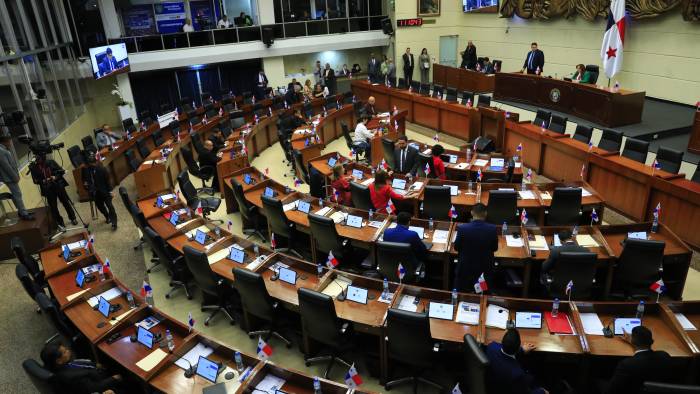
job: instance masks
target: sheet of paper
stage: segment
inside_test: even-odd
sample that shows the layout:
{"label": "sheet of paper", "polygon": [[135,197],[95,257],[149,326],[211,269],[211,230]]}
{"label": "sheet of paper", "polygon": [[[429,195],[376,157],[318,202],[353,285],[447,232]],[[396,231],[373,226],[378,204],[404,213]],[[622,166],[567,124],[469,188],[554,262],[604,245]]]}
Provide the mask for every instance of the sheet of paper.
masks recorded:
{"label": "sheet of paper", "polygon": [[531,250],[542,250],[544,251],[549,250],[545,237],[542,235],[534,235],[535,240],[530,240],[529,242],[529,246]]}
{"label": "sheet of paper", "polygon": [[596,313],[580,313],[580,317],[585,334],[590,335],[603,335],[603,325],[601,321]]}
{"label": "sheet of paper", "polygon": [[336,211],[330,216],[331,220],[332,218],[336,224],[344,222],[346,217],[347,217],[347,214],[342,212]]}
{"label": "sheet of paper", "polygon": [[647,233],[645,232],[628,232],[628,238],[635,239],[647,239]]}
{"label": "sheet of paper", "polygon": [[198,219],[196,218],[195,218],[188,221],[181,223],[177,225],[176,224],[176,229],[180,229],[183,228],[191,223],[196,220]]}
{"label": "sheet of paper", "polygon": [[340,276],[335,279],[328,283],[328,284],[321,293],[331,296],[334,299],[352,283],[349,279]]}
{"label": "sheet of paper", "polygon": [[538,312],[516,312],[516,328],[534,329],[541,328],[542,320],[542,314]]}
{"label": "sheet of paper", "polygon": [[154,163],[154,161],[152,160],[145,160],[142,164],[150,165]]}
{"label": "sheet of paper", "polygon": [[138,362],[137,361],[136,366],[147,372],[154,368],[157,364],[163,360],[169,354],[158,348]]}
{"label": "sheet of paper", "polygon": [[614,331],[615,335],[623,335],[623,332],[631,333],[633,328],[637,326],[641,325],[641,320],[637,318],[616,318],[613,324],[614,326]]}
{"label": "sheet of paper", "polygon": [[100,294],[95,295],[95,296],[88,299],[88,304],[92,307],[94,307],[98,304],[100,296],[105,298],[108,301],[110,301],[117,297],[121,296],[123,294],[121,289],[117,287],[114,287]]}
{"label": "sheet of paper", "polygon": [[74,250],[84,249],[87,242],[86,240],[79,240],[81,241],[74,242],[67,244],[68,247],[71,252],[76,251]]}
{"label": "sheet of paper", "polygon": [[281,262],[277,262],[268,267],[268,269],[274,272],[276,272],[281,268],[288,268],[290,267],[286,264]]}
{"label": "sheet of paper", "polygon": [[520,162],[516,162],[515,164],[515,168],[520,168],[522,167],[522,163]]}
{"label": "sheet of paper", "polygon": [[199,356],[207,357],[213,353],[213,349],[208,347],[202,343],[199,342],[183,356],[175,362],[175,366],[176,365],[186,371],[192,364],[192,366],[196,365],[199,359]]}
{"label": "sheet of paper", "polygon": [[176,195],[171,193],[170,193],[159,196],[163,199],[161,200],[165,202],[169,200],[177,198],[176,197]]}
{"label": "sheet of paper", "polygon": [[685,315],[681,313],[675,313],[675,315],[678,321],[684,330],[689,331],[693,331],[697,330],[697,326],[696,328]]}
{"label": "sheet of paper", "polygon": [[374,182],[374,178],[369,178],[361,182],[361,184],[367,186]]}
{"label": "sheet of paper", "polygon": [[255,391],[258,391],[264,393],[276,393],[277,391],[281,390],[286,381],[284,379],[271,374],[267,374],[255,387]]}
{"label": "sheet of paper", "polygon": [[433,234],[432,243],[448,243],[449,231],[445,230],[434,230]]}
{"label": "sheet of paper", "polygon": [[595,247],[599,247],[600,246],[591,235],[587,234],[578,234],[576,237],[576,242],[581,246],[589,248]]}
{"label": "sheet of paper", "polygon": [[458,305],[455,321],[458,323],[473,325],[478,325],[479,321],[480,311],[480,305],[475,303],[461,302]]}
{"label": "sheet of paper", "polygon": [[525,191],[519,191],[518,193],[521,199],[535,199],[535,195],[532,190],[527,190]]}
{"label": "sheet of paper", "polygon": [[136,308],[132,309],[129,309],[125,312],[118,316],[112,320],[110,318],[110,325],[115,325],[125,318],[133,312],[137,310]]}
{"label": "sheet of paper", "polygon": [[551,200],[552,198],[550,193],[548,192],[540,192],[540,197],[544,200]]}
{"label": "sheet of paper", "polygon": [[463,162],[464,163],[459,163],[454,166],[457,169],[466,169],[468,167],[469,163]]}
{"label": "sheet of paper", "polygon": [[422,188],[424,184],[424,183],[420,181],[416,181],[410,186],[409,190],[418,190]]}
{"label": "sheet of paper", "polygon": [[557,246],[561,246],[561,241],[558,235],[559,234],[554,234],[553,237],[553,245],[559,247]]}
{"label": "sheet of paper", "polygon": [[201,230],[202,232],[206,234],[206,233],[210,232],[210,230],[206,225],[202,225],[197,228],[190,231],[186,233],[186,234],[188,238],[192,238],[196,235],[197,231],[197,230]]}
{"label": "sheet of paper", "polygon": [[418,305],[415,302],[417,297],[409,295],[403,295],[398,306],[398,309],[413,312],[417,312]]}
{"label": "sheet of paper", "polygon": [[297,200],[290,203],[286,204],[283,205],[283,211],[285,212],[293,210],[297,208],[298,200]]}
{"label": "sheet of paper", "polygon": [[493,327],[497,328],[506,329],[509,315],[509,310],[505,308],[495,305],[489,304],[487,308],[486,325],[488,327]]}
{"label": "sheet of paper", "polygon": [[89,290],[89,288],[87,288],[67,296],[66,299],[69,302],[78,297]]}
{"label": "sheet of paper", "polygon": [[325,216],[326,214],[332,210],[332,208],[330,207],[324,207],[314,213],[321,216]]}
{"label": "sheet of paper", "polygon": [[584,188],[582,188],[582,197],[585,197],[592,196],[592,193],[591,192]]}
{"label": "sheet of paper", "polygon": [[515,238],[513,235],[506,235],[506,243],[508,247],[514,247],[519,248],[524,246],[524,243],[522,237]]}
{"label": "sheet of paper", "polygon": [[478,159],[474,161],[474,166],[478,167],[482,167],[487,165],[489,162],[488,160],[482,159]]}
{"label": "sheet of paper", "polygon": [[431,148],[428,148],[424,150],[423,153],[423,154],[430,155],[431,155],[432,151]]}
{"label": "sheet of paper", "polygon": [[382,227],[383,222],[379,221],[370,221],[368,224],[369,227],[377,228],[377,229]]}
{"label": "sheet of paper", "polygon": [[153,316],[149,316],[137,323],[137,325],[142,327],[145,329],[149,330],[159,324],[160,320],[158,317],[151,315]]}
{"label": "sheet of paper", "polygon": [[261,255],[246,266],[247,269],[253,271],[257,270],[262,263],[266,260],[266,256],[262,255]]}
{"label": "sheet of paper", "polygon": [[429,302],[429,317],[434,318],[448,320],[452,320],[454,312],[454,306],[451,304],[440,303],[434,302]]}
{"label": "sheet of paper", "polygon": [[228,256],[230,252],[228,247],[222,249],[207,256],[208,261],[210,265],[222,260]]}

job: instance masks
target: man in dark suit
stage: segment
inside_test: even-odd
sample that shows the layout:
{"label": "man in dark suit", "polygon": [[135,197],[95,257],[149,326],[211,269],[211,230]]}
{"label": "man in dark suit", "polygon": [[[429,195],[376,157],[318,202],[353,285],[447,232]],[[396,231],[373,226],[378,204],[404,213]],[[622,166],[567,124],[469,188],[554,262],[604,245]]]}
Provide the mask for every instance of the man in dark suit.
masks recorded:
{"label": "man in dark suit", "polygon": [[421,261],[426,257],[427,251],[426,245],[424,244],[422,240],[416,232],[408,228],[411,220],[411,214],[402,210],[397,216],[397,223],[396,227],[385,230],[383,237],[383,241],[390,242],[406,243],[410,244],[416,260]]}
{"label": "man in dark suit", "polygon": [[498,248],[498,234],[496,225],[485,222],[487,210],[485,205],[478,203],[471,209],[472,222],[459,225],[457,229],[457,234],[454,245],[459,254],[458,263],[456,268],[454,286],[459,291],[471,291],[479,276],[483,273],[488,283],[494,264],[494,253]]}
{"label": "man in dark suit", "polygon": [[329,63],[326,63],[322,74],[325,85],[329,90],[330,94],[332,95],[336,93],[336,78],[334,70],[331,68]]}
{"label": "man in dark suit", "polygon": [[406,51],[403,56],[403,64],[404,78],[407,85],[410,85],[412,79],[414,67],[415,66],[414,57],[410,50],[410,48],[406,48]]}
{"label": "man in dark suit", "polygon": [[207,166],[213,168],[213,178],[212,187],[215,191],[219,191],[219,185],[217,173],[217,164],[220,159],[218,156],[217,152],[214,148],[214,145],[211,140],[206,140],[203,145],[205,149],[198,157],[200,167]]}
{"label": "man in dark suit", "polygon": [[531,43],[531,44],[531,50],[526,57],[523,67],[521,72],[527,72],[527,74],[542,74],[545,61],[545,57],[543,52],[539,50],[536,42]]}
{"label": "man in dark suit", "polygon": [[268,79],[265,74],[264,71],[260,70],[258,75],[256,79],[256,84],[255,95],[256,99],[260,100],[265,98],[268,83]]}
{"label": "man in dark suit", "polygon": [[41,195],[45,197],[52,216],[58,226],[64,227],[65,223],[58,209],[58,201],[61,202],[72,224],[77,225],[76,215],[69,197],[65,189],[69,185],[64,177],[65,170],[58,165],[54,160],[47,158],[45,154],[41,153],[36,155],[35,161],[29,164],[30,172],[34,183],[39,185]]}
{"label": "man in dark suit", "polygon": [[122,376],[117,374],[112,375],[98,364],[88,359],[74,359],[73,350],[57,341],[53,341],[45,345],[40,355],[45,368],[53,372],[54,377],[51,383],[53,389],[60,393],[89,394],[94,392],[109,394],[123,392]]}
{"label": "man in dark suit", "polygon": [[380,63],[376,58],[374,53],[370,53],[370,59],[368,62],[367,72],[371,82],[375,82],[379,78],[380,68]]}
{"label": "man in dark suit", "polygon": [[474,69],[476,68],[477,60],[477,55],[476,48],[470,39],[465,50],[462,54],[462,62],[460,66],[461,68]]}
{"label": "man in dark suit", "polygon": [[372,117],[376,116],[375,101],[377,100],[373,97],[375,96],[370,96],[367,102],[364,106],[362,110],[362,113],[367,116],[371,119]]}
{"label": "man in dark suit", "polygon": [[106,54],[105,56],[99,65],[100,76],[105,76],[116,70],[121,67],[117,61],[113,56],[112,50],[108,47],[106,50]]}
{"label": "man in dark suit", "polygon": [[581,252],[585,253],[590,251],[586,248],[578,245],[573,239],[571,231],[567,230],[563,230],[557,233],[562,246],[555,246],[551,248],[549,256],[542,266],[542,271],[543,279],[551,270],[556,268],[556,264],[559,259],[562,252]]}
{"label": "man in dark suit", "polygon": [[605,392],[607,394],[629,394],[641,392],[642,386],[644,381],[663,382],[669,382],[673,379],[674,363],[668,353],[664,351],[655,351],[651,349],[653,342],[652,332],[646,326],[637,326],[632,329],[631,335],[627,332],[624,333],[624,339],[632,345],[635,351],[633,356],[619,362],[611,380]]}
{"label": "man in dark suit", "polygon": [[82,169],[82,178],[84,186],[95,203],[96,208],[105,216],[106,223],[111,223],[113,231],[117,229],[117,216],[112,201],[112,187],[109,179],[109,175],[105,167],[98,163],[94,155],[90,155],[87,160],[87,166]]}
{"label": "man in dark suit", "polygon": [[408,139],[405,135],[401,135],[397,140],[394,152],[394,162],[392,167],[394,172],[402,174],[409,174],[415,175],[418,165],[418,150],[408,145]]}
{"label": "man in dark suit", "polygon": [[548,391],[543,388],[536,385],[534,377],[527,372],[519,362],[517,357],[524,353],[524,355],[535,349],[534,345],[526,343],[521,348],[521,341],[519,333],[516,329],[508,329],[503,336],[502,343],[492,342],[486,347],[486,355],[489,361],[489,365],[487,373],[487,385],[490,393],[505,394],[548,394]]}

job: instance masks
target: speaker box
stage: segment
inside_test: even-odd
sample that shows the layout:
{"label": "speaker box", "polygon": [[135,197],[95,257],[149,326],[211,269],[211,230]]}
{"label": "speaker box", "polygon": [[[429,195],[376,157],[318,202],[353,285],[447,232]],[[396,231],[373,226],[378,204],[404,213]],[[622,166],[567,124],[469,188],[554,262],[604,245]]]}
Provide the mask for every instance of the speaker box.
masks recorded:
{"label": "speaker box", "polygon": [[274,33],[273,28],[269,27],[263,27],[262,30],[262,40],[265,45],[269,48],[274,42]]}
{"label": "speaker box", "polygon": [[495,151],[495,145],[493,141],[487,137],[479,136],[481,137],[477,137],[476,142],[476,146],[477,152],[482,153],[490,153],[494,151]]}
{"label": "speaker box", "polygon": [[388,35],[392,35],[394,32],[393,27],[389,18],[386,18],[381,21],[382,29],[383,33]]}

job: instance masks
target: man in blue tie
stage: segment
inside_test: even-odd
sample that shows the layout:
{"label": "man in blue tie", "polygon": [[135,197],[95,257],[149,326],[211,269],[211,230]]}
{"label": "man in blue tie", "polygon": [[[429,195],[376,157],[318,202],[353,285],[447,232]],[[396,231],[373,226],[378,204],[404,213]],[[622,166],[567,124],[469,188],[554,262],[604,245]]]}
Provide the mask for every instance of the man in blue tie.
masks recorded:
{"label": "man in blue tie", "polygon": [[526,57],[523,67],[521,72],[527,72],[527,74],[542,74],[545,61],[544,53],[538,49],[538,46],[536,42],[532,42],[531,45],[531,50]]}
{"label": "man in blue tie", "polygon": [[383,241],[390,242],[407,243],[411,245],[411,248],[417,261],[423,261],[427,253],[427,249],[422,240],[416,232],[408,228],[410,223],[411,215],[407,212],[400,212],[397,216],[397,223],[396,227],[385,230],[383,237]]}
{"label": "man in blue tie", "polygon": [[111,73],[115,70],[119,68],[118,63],[113,56],[111,48],[108,47],[106,50],[106,54],[99,66],[101,76],[107,75]]}

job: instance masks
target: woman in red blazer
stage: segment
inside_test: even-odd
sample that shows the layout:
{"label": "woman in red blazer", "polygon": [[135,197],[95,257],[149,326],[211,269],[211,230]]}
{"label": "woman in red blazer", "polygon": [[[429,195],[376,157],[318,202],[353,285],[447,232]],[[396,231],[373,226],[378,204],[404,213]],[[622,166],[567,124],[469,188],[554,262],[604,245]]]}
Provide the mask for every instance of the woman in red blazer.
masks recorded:
{"label": "woman in red blazer", "polygon": [[432,147],[432,152],[433,168],[434,172],[433,177],[444,180],[446,179],[446,172],[444,163],[440,156],[440,155],[444,153],[444,149],[441,145],[437,144]]}
{"label": "woman in red blazer", "polygon": [[333,167],[333,180],[331,185],[337,194],[333,198],[336,202],[342,205],[348,206],[352,206],[352,202],[350,185],[348,177],[345,176],[345,168],[340,164],[338,164]]}
{"label": "woman in red blazer", "polygon": [[[375,173],[374,182],[369,187],[372,202],[377,213],[387,213],[386,209],[390,199],[399,200],[403,200],[404,197],[396,193],[387,182],[388,175],[386,171],[380,170]],[[391,212],[395,214],[397,212]]]}

